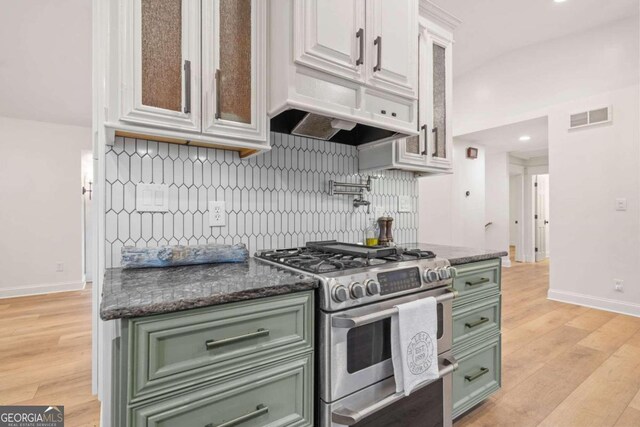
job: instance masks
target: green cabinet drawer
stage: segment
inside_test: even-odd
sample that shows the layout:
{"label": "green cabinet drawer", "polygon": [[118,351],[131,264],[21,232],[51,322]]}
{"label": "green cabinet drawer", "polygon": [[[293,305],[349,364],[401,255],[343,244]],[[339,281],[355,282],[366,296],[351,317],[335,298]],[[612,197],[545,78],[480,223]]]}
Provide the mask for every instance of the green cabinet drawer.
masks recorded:
{"label": "green cabinet drawer", "polygon": [[476,405],[499,389],[501,384],[501,339],[499,334],[458,352],[454,351],[454,355],[459,363],[459,367],[453,374],[453,414],[454,418]]}
{"label": "green cabinet drawer", "polygon": [[313,349],[313,292],[302,292],[293,294],[142,318],[132,319],[127,325],[129,360],[133,368],[129,373],[129,402],[135,402],[169,391],[173,392],[180,389],[254,367],[258,364],[266,364],[279,357],[287,357]]}
{"label": "green cabinet drawer", "polygon": [[457,347],[479,336],[484,335],[494,334],[500,331],[501,307],[501,299],[499,295],[486,298],[456,307],[453,311],[453,345]]}
{"label": "green cabinet drawer", "polygon": [[312,352],[274,365],[261,368],[222,383],[188,392],[168,399],[156,401],[130,409],[128,425],[134,427],[180,427],[231,426],[254,427],[266,426],[273,427],[286,426],[291,427],[312,426],[313,392],[311,378],[313,370]]}
{"label": "green cabinet drawer", "polygon": [[472,299],[485,297],[492,294],[496,294],[500,292],[501,268],[501,259],[493,259],[491,260],[478,262],[461,265],[456,267],[457,274],[453,281],[453,288],[458,292],[458,296],[454,301],[454,306],[465,303]]}

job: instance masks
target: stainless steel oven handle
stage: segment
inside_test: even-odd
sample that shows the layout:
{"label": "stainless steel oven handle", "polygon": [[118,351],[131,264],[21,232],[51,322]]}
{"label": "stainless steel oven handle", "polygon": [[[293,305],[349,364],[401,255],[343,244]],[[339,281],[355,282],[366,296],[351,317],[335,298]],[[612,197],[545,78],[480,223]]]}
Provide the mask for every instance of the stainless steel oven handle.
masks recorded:
{"label": "stainless steel oven handle", "polygon": [[[343,407],[332,412],[332,421],[339,424],[350,426],[359,422],[363,419],[388,406],[396,402],[405,397],[404,392],[396,392],[373,404],[363,409],[357,410],[353,410]],[[452,357],[444,360],[445,364],[439,371],[439,377],[441,378],[450,374],[458,368],[458,362]],[[428,383],[420,387],[426,386]]]}
{"label": "stainless steel oven handle", "polygon": [[[356,316],[340,315],[332,317],[332,326],[338,328],[353,328],[375,322],[389,317],[396,313],[397,313],[397,308],[393,307],[392,308],[361,316]],[[438,303],[441,303],[453,299],[458,295],[457,291],[447,290],[448,292],[435,298]]]}

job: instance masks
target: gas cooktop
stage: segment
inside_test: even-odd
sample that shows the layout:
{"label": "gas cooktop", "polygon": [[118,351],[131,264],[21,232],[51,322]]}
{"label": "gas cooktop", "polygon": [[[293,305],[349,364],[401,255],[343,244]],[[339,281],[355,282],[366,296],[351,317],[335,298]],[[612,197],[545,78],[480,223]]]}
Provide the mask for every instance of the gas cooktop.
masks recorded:
{"label": "gas cooktop", "polygon": [[261,259],[292,268],[315,274],[343,271],[356,268],[363,268],[383,265],[388,263],[419,260],[420,259],[431,259],[437,257],[433,252],[416,249],[409,250],[398,247],[375,246],[371,247],[334,241],[324,241],[320,242],[308,242],[305,247],[275,250],[266,250],[256,253],[256,257]]}

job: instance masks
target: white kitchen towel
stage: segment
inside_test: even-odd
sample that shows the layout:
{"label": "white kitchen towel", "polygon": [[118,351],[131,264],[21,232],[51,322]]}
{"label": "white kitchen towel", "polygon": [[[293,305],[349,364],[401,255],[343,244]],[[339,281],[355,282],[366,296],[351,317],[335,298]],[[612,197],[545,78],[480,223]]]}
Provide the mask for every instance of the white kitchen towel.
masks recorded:
{"label": "white kitchen towel", "polygon": [[407,303],[397,305],[398,313],[393,315],[391,321],[391,343],[392,359],[397,392],[403,391],[406,397],[420,384],[439,378],[438,365],[437,334],[437,302],[435,298],[429,297]]}

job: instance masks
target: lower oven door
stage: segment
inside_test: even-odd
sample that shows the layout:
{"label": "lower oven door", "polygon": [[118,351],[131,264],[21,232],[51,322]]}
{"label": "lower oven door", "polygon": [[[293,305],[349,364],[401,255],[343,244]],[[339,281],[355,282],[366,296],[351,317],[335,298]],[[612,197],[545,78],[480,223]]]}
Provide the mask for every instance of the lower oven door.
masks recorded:
{"label": "lower oven door", "polygon": [[331,404],[321,402],[321,427],[340,427],[344,426],[359,427],[450,427],[452,423],[451,413],[452,407],[452,372],[457,368],[457,364],[449,352],[439,356],[440,378],[429,383],[413,391],[408,397],[401,392],[396,394],[394,377],[389,378]]}
{"label": "lower oven door", "polygon": [[[369,316],[389,309],[396,305],[428,297],[437,297],[451,292],[445,288],[439,288],[348,310],[336,313],[321,313],[320,322],[320,398],[325,402],[332,402],[392,376],[393,368],[391,357],[391,315],[357,327],[334,326],[333,318],[356,318]],[[451,299],[437,303],[438,320],[437,346],[439,354],[450,351],[452,343],[451,327],[452,317],[452,301]]]}

